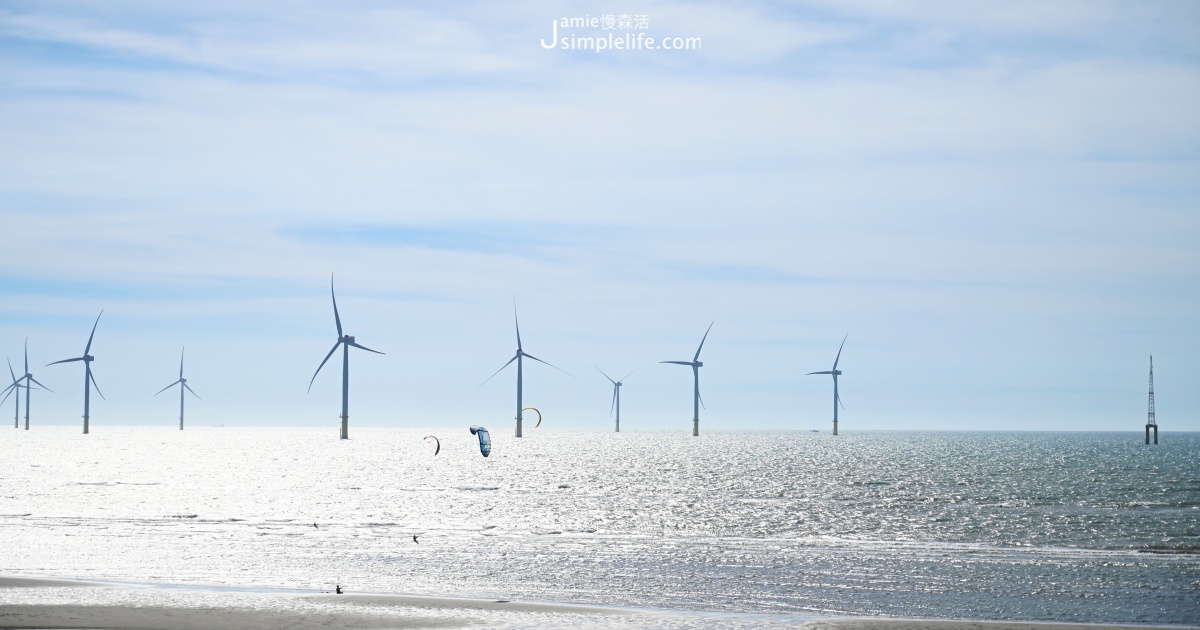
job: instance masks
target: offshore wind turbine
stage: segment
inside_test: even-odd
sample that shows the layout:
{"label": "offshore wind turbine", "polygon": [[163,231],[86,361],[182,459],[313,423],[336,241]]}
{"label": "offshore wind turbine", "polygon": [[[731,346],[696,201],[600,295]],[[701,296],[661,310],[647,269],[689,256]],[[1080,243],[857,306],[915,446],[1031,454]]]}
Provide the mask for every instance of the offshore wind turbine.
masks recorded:
{"label": "offshore wind turbine", "polygon": [[620,379],[615,381],[605,373],[597,366],[596,369],[610,381],[614,385],[613,396],[613,400],[610,406],[610,415],[615,408],[616,414],[616,421],[615,432],[619,432],[620,424],[620,395],[619,397],[620,388],[623,384],[622,381],[634,372],[631,372]]}
{"label": "offshore wind turbine", "polygon": [[343,350],[342,406],[340,439],[348,439],[348,392],[349,374],[348,353],[349,347],[353,347],[379,354],[386,354],[368,348],[357,343],[353,335],[344,335],[337,308],[333,285],[333,278],[331,274],[331,295],[338,337],[337,341],[316,370],[308,388],[309,393],[316,376],[340,345]]}
{"label": "offshore wind turbine", "polygon": [[703,366],[703,362],[698,361],[700,354],[708,333],[715,322],[712,322],[706,331],[692,361],[662,361],[659,363],[667,363],[691,366],[693,371],[694,379],[694,407],[693,430],[693,436],[699,436],[699,410],[703,403],[699,392],[698,377],[698,369]]}
{"label": "offshore wind turbine", "polygon": [[519,330],[519,322],[514,304],[514,321],[516,329],[517,348],[513,357],[498,370],[486,379],[479,387],[485,384],[515,361],[517,362],[517,375],[516,422],[515,437],[522,437],[523,387],[523,358],[527,357],[535,361],[545,364],[570,376],[570,374],[559,368],[523,351]]}
{"label": "offshore wind turbine", "polygon": [[[37,381],[29,371],[27,343],[27,338],[25,345],[24,367],[25,371],[23,376],[18,378],[14,376],[14,384],[10,388],[17,387],[17,399],[20,396],[19,389],[24,387],[26,396],[25,405],[25,429],[28,430],[30,423],[30,392],[32,384],[35,384],[41,388],[53,392],[49,388]],[[14,428],[17,428],[17,418],[15,414],[14,423]],[[17,385],[21,380],[25,381],[23,385]],[[10,373],[12,373],[11,362],[9,365]]]}
{"label": "offshore wind turbine", "polygon": [[156,396],[176,385],[180,385],[180,430],[184,430],[184,389],[193,394],[197,399],[201,399],[187,384],[187,380],[183,375],[183,365],[184,351],[181,347],[181,356],[179,376],[178,380],[165,387],[154,395]]}
{"label": "offshore wind turbine", "polygon": [[842,405],[838,391],[838,376],[843,373],[837,369],[837,366],[844,343],[848,334],[843,339],[831,370],[809,373],[806,375],[823,374],[829,374],[833,376],[834,390],[834,400],[833,435],[838,435],[838,406]]}
{"label": "offshore wind turbine", "polygon": [[90,363],[95,359],[89,353],[98,321],[103,313],[103,309],[98,316],[89,337],[83,356],[75,358],[66,359],[47,364],[47,366],[62,363],[79,361],[83,361],[85,365],[85,393],[84,400],[83,433],[89,434],[90,389],[91,385],[96,385],[97,393],[104,399],[103,395],[95,381],[90,368]]}
{"label": "offshore wind turbine", "polygon": [[1,403],[5,402],[9,396],[15,392],[14,403],[15,403],[14,420],[14,428],[19,428],[20,389],[25,386],[20,384],[20,379],[16,377],[11,365],[11,361],[6,359],[10,371],[10,375],[12,379],[12,383],[4,389],[4,397],[0,402]]}

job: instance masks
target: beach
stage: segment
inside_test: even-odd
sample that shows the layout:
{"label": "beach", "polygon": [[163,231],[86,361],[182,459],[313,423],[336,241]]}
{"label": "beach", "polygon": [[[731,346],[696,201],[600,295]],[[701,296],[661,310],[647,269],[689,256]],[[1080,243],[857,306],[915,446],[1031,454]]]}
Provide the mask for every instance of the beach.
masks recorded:
{"label": "beach", "polygon": [[695,628],[808,628],[814,630],[846,630],[854,628],[873,630],[1092,630],[1145,629],[1157,626],[883,618],[856,618],[654,610],[533,602],[385,594],[278,591],[79,581],[12,576],[0,578],[0,628],[64,628],[172,630],[198,630],[217,627],[235,630],[346,628],[356,630],[424,628]]}

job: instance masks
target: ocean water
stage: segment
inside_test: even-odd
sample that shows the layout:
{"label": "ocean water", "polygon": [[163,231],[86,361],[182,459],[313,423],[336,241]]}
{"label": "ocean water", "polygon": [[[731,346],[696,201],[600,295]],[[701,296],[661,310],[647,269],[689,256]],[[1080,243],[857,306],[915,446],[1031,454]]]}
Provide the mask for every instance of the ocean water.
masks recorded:
{"label": "ocean water", "polygon": [[[96,427],[85,437],[76,426],[0,431],[0,574],[240,587],[329,590],[336,583],[357,591],[513,599],[771,615],[848,615],[1200,625],[1200,433],[1162,433],[1158,447],[1143,445],[1140,433],[896,432],[709,432],[696,439],[686,433],[533,431],[513,439],[510,426],[492,425],[493,453],[484,459],[466,425],[450,429],[355,429],[350,441],[337,440],[337,429]],[[440,455],[423,436],[431,432],[441,439]]]}

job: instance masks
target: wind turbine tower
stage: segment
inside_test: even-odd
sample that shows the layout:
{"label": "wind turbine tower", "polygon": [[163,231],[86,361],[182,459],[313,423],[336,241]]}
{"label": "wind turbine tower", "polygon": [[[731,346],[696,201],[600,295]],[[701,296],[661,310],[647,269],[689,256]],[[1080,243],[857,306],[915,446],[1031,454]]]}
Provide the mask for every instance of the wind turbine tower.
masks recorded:
{"label": "wind turbine tower", "polygon": [[[89,354],[95,331],[99,320],[103,313],[103,309],[98,316],[88,340],[83,356],[75,358],[66,359],[47,364],[47,366],[62,363],[81,361],[85,362],[85,389],[83,423],[83,433],[88,435],[89,431],[90,389],[91,385],[95,385],[98,393],[103,400],[104,398],[98,386],[95,382],[94,377],[90,368],[90,363],[94,360],[93,356]],[[28,401],[27,403],[27,414],[28,412]]]}
{"label": "wind turbine tower", "polygon": [[183,364],[184,352],[181,348],[181,357],[179,377],[178,380],[165,387],[154,395],[156,396],[176,385],[180,385],[180,422],[179,429],[184,430],[184,391],[185,389],[198,399],[200,398],[187,384],[187,380],[183,375]]}
{"label": "wind turbine tower", "polygon": [[8,396],[15,394],[14,399],[15,408],[14,413],[14,428],[19,428],[20,389],[25,386],[20,384],[20,379],[17,378],[11,366],[11,361],[8,361],[8,365],[12,382],[4,391],[4,398],[0,402],[1,403],[7,400]]}
{"label": "wind turbine tower", "polygon": [[348,374],[349,370],[348,359],[348,351],[350,346],[378,354],[386,354],[366,347],[357,343],[354,336],[344,335],[336,304],[336,298],[333,287],[333,279],[331,274],[331,295],[335,317],[338,339],[333,347],[321,363],[310,381],[308,391],[311,392],[311,388],[316,376],[328,360],[341,345],[343,352],[342,404],[340,439],[348,439]]}
{"label": "wind turbine tower", "polygon": [[623,377],[619,380],[615,381],[596,366],[596,369],[610,381],[614,385],[612,405],[610,407],[610,415],[615,408],[616,416],[616,421],[615,432],[619,432],[620,428],[620,389],[623,384],[623,380],[633,373],[632,372]]}
{"label": "wind turbine tower", "polygon": [[821,374],[829,374],[833,376],[834,390],[834,398],[833,435],[838,435],[838,406],[842,405],[838,391],[838,376],[843,373],[837,369],[837,366],[844,343],[848,334],[843,339],[831,370],[808,373],[808,375]]}
{"label": "wind turbine tower", "polygon": [[700,354],[708,333],[715,322],[712,322],[706,331],[692,361],[662,361],[659,363],[664,363],[684,365],[692,367],[694,378],[694,407],[693,430],[693,436],[699,436],[699,410],[703,405],[699,390],[698,379],[698,369],[703,366],[703,362],[699,361]]}
{"label": "wind turbine tower", "polygon": [[1150,444],[1151,429],[1153,429],[1154,440],[1154,444],[1158,445],[1158,430],[1155,417],[1154,390],[1153,385],[1153,361],[1151,354],[1150,361],[1149,384],[1148,418],[1146,426],[1146,444]]}
{"label": "wind turbine tower", "polygon": [[523,357],[545,364],[570,376],[570,374],[559,368],[523,351],[519,330],[519,322],[514,304],[514,321],[516,330],[517,348],[513,357],[498,370],[486,379],[479,387],[485,384],[515,361],[517,362],[517,376],[516,419],[515,437],[523,437],[523,402]]}

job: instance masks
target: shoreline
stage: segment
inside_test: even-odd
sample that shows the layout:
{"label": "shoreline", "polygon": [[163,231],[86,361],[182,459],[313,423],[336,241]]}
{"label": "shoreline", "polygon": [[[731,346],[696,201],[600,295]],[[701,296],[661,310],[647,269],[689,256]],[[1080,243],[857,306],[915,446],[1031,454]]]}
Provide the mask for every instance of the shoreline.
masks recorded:
{"label": "shoreline", "polygon": [[365,630],[397,628],[595,627],[633,628],[710,627],[750,628],[796,627],[814,630],[1094,630],[1200,629],[1200,626],[1174,626],[1104,623],[820,616],[809,614],[736,613],[642,609],[574,604],[359,592],[335,594],[324,591],[115,582],[0,575],[0,628],[55,628],[196,630],[214,627],[255,630],[285,627],[300,630],[334,627]]}

